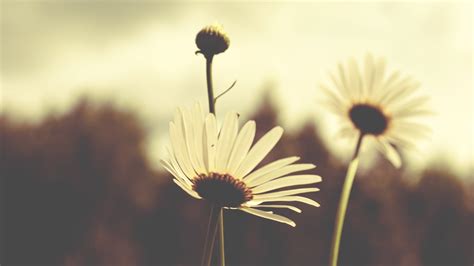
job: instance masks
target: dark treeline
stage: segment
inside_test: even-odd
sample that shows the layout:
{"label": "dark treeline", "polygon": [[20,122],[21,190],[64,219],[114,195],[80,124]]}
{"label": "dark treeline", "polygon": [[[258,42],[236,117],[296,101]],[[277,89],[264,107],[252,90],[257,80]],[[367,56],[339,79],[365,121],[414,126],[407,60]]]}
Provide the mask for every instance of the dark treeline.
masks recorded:
{"label": "dark treeline", "polygon": [[[0,119],[0,147],[2,249],[0,262],[4,265],[196,265],[200,262],[208,215],[208,204],[192,199],[173,183],[168,173],[152,171],[145,154],[146,134],[136,115],[107,104],[95,104],[83,99],[66,114],[49,116],[39,124],[18,123],[5,114]],[[473,187],[466,182],[470,178],[463,178],[442,167],[429,168],[419,177],[415,177],[419,182],[407,184],[400,176],[402,172],[394,169],[384,160],[380,160],[373,169],[356,178],[349,207],[343,235],[340,260],[341,265],[473,265],[474,233]],[[294,228],[236,211],[226,211],[225,219],[227,264],[232,265],[327,265],[334,219],[346,165],[330,154],[326,144],[320,139],[316,124],[309,122],[291,136],[288,131],[266,161],[292,155],[300,155],[303,162],[312,162],[318,165],[316,172],[324,177],[319,185],[321,191],[311,196],[322,204],[320,208],[302,206],[303,214],[283,212],[296,221],[298,227]],[[257,122],[258,136],[277,124],[277,111],[267,98],[253,117]]]}

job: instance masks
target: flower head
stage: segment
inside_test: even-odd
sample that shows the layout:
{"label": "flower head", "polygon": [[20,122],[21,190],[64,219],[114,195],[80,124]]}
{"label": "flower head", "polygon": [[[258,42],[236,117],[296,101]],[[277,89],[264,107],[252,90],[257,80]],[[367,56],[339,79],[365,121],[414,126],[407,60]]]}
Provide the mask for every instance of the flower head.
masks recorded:
{"label": "flower head", "polygon": [[353,136],[361,134],[374,140],[379,149],[395,167],[401,167],[401,159],[394,146],[407,147],[413,147],[412,137],[426,136],[430,131],[427,127],[414,120],[420,116],[431,112],[426,106],[427,96],[415,96],[416,90],[420,87],[420,83],[409,77],[404,77],[398,72],[394,72],[389,75],[386,74],[385,63],[383,59],[374,59],[370,54],[365,57],[364,65],[360,68],[354,59],[350,59],[346,65],[339,64],[337,75],[331,75],[332,84],[335,90],[324,84],[320,86],[325,92],[329,108],[340,117],[343,125],[341,129],[341,134]]}
{"label": "flower head", "polygon": [[204,27],[197,35],[195,40],[197,47],[201,50],[199,50],[203,55],[207,57],[211,57],[215,55],[223,52],[227,50],[229,46],[230,41],[227,35],[219,24],[214,24],[209,26]]}
{"label": "flower head", "polygon": [[275,127],[267,133],[253,145],[256,127],[255,121],[248,121],[239,132],[238,119],[238,114],[234,112],[227,113],[220,131],[218,131],[216,119],[213,114],[204,114],[199,104],[191,109],[178,109],[173,122],[170,122],[170,133],[171,145],[167,159],[161,161],[164,167],[175,177],[174,182],[194,198],[207,200],[221,207],[229,209],[238,209],[261,217],[295,226],[295,222],[285,217],[259,208],[285,208],[298,212],[302,211],[292,205],[272,204],[261,204],[276,202],[301,202],[318,207],[319,203],[297,194],[320,191],[317,187],[287,188],[292,187],[317,183],[321,181],[321,176],[310,174],[294,174],[298,172],[315,168],[314,164],[294,164],[300,158],[295,156],[281,159],[254,170],[257,166],[278,142],[283,132],[282,127]]}

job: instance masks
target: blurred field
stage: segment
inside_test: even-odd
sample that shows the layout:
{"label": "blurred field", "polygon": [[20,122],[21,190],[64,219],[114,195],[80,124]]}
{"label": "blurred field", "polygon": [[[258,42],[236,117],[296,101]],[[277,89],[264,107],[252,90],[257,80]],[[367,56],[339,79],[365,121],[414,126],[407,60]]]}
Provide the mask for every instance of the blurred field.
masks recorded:
{"label": "blurred field", "polygon": [[[63,114],[53,114],[36,124],[14,121],[7,113],[0,117],[2,210],[2,265],[195,265],[200,261],[208,215],[208,204],[192,199],[171,182],[171,177],[166,173],[153,171],[145,154],[146,134],[138,116],[130,111],[121,110],[111,104],[100,104],[82,99],[70,110]],[[472,265],[474,245],[474,188],[471,177],[454,176],[447,166],[435,165],[428,167],[421,177],[400,177],[401,172],[395,170],[382,158],[373,170],[356,178],[343,235],[340,265]],[[235,211],[227,211],[225,216],[226,236],[226,252],[228,265],[327,265],[334,217],[346,165],[331,155],[319,136],[317,126],[309,122],[292,135],[286,134],[268,160],[296,154],[301,156],[303,161],[317,163],[317,173],[323,176],[322,190],[312,196],[321,203],[320,209],[302,206],[303,214],[284,213],[295,219],[298,227],[294,228]],[[277,109],[265,98],[253,117],[257,121],[258,135],[277,124]],[[404,182],[411,179],[420,181]]]}

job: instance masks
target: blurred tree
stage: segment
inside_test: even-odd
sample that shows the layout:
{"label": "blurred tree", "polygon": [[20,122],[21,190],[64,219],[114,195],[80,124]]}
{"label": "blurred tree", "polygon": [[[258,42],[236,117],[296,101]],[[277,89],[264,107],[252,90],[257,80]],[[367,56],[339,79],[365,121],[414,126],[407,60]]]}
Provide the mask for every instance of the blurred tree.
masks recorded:
{"label": "blurred tree", "polygon": [[[208,204],[192,199],[171,182],[170,174],[151,171],[147,161],[144,144],[147,137],[136,115],[119,109],[110,104],[97,104],[82,98],[67,114],[52,115],[37,124],[20,123],[5,115],[0,118],[0,167],[2,191],[2,239],[4,243],[1,262],[7,265],[192,265],[200,262],[208,215]],[[461,178],[444,169],[424,171],[417,184],[404,182],[411,176],[393,169],[385,160],[380,160],[368,171],[357,176],[351,197],[341,247],[340,265],[471,265],[473,260],[473,183],[461,182]],[[327,265],[334,220],[346,166],[329,152],[327,142],[321,139],[317,123],[307,122],[293,134],[287,132],[267,160],[296,155],[302,156],[301,161],[318,164],[315,172],[323,176],[323,182],[317,185],[322,190],[309,196],[321,203],[320,209],[302,205],[303,213],[297,215],[283,211],[297,222],[297,227],[293,228],[242,213],[228,211],[225,216],[226,240],[226,253],[228,265]],[[266,94],[253,117],[257,123],[258,137],[278,123],[278,109]]]}
{"label": "blurred tree", "polygon": [[2,196],[5,203],[5,212],[2,216],[5,228],[6,249],[4,261],[8,265],[28,265],[45,264],[49,265],[70,264],[133,264],[137,262],[137,254],[130,226],[134,216],[154,206],[154,199],[152,174],[148,168],[143,146],[144,134],[134,115],[119,111],[110,105],[94,106],[90,101],[82,100],[68,113],[61,116],[50,116],[38,125],[17,124],[4,117],[1,121],[0,128],[2,139],[0,164],[2,183],[6,188]]}

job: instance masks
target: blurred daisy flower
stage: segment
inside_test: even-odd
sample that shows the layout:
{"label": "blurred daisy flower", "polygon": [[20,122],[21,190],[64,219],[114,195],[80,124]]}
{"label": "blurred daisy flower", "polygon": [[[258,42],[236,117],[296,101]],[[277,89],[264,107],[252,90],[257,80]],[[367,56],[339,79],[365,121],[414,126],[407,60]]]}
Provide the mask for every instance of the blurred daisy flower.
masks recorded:
{"label": "blurred daisy flower", "polygon": [[415,138],[426,137],[431,132],[429,128],[416,121],[420,116],[431,113],[426,104],[429,98],[425,96],[415,96],[416,91],[420,87],[420,83],[408,76],[403,76],[398,72],[386,73],[386,65],[383,58],[375,59],[369,54],[367,54],[363,67],[359,67],[355,60],[351,58],[346,65],[339,64],[336,75],[331,74],[332,87],[321,83],[320,86],[325,92],[328,107],[341,118],[341,135],[350,137],[361,136],[365,139],[369,138],[393,165],[397,168],[401,166],[401,158],[394,146],[404,148],[413,148]]}
{"label": "blurred daisy flower", "polygon": [[204,113],[198,103],[193,109],[179,109],[169,127],[171,146],[168,150],[168,158],[161,161],[162,165],[175,177],[173,181],[186,192],[194,198],[207,200],[214,204],[229,209],[237,209],[264,218],[295,226],[293,221],[283,216],[275,214],[271,211],[260,210],[270,208],[276,209],[285,208],[300,213],[301,210],[291,205],[281,204],[285,202],[302,202],[316,207],[320,205],[311,199],[298,195],[304,193],[320,191],[314,187],[287,188],[291,187],[317,183],[321,181],[321,177],[317,175],[295,173],[315,168],[314,164],[295,164],[299,157],[288,157],[270,163],[256,170],[256,167],[272,149],[282,136],[283,131],[282,127],[275,127],[267,133],[253,145],[257,124],[253,121],[249,121],[239,130],[237,113],[231,112],[226,114],[222,127],[219,132],[215,116],[210,113]]}

